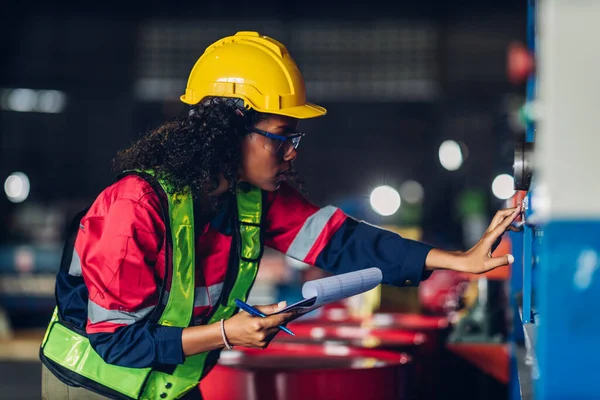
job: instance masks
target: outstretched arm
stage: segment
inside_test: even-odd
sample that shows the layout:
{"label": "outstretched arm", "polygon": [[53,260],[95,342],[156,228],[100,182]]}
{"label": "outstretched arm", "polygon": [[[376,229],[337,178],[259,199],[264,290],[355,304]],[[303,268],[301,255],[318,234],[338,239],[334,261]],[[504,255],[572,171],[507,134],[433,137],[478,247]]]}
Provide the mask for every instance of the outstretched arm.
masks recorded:
{"label": "outstretched arm", "polygon": [[376,266],[383,271],[383,283],[399,286],[416,286],[436,269],[448,269],[472,273],[481,273],[511,262],[509,255],[496,258],[487,257],[494,243],[502,234],[518,214],[518,210],[514,209],[501,210],[494,218],[486,233],[477,245],[467,252],[453,252],[437,249],[425,243],[404,238],[396,233],[355,219],[345,214],[338,208],[331,206],[320,208],[313,204],[294,189],[283,184],[278,191],[269,194],[267,215],[266,244],[294,258],[335,274],[343,273]]}

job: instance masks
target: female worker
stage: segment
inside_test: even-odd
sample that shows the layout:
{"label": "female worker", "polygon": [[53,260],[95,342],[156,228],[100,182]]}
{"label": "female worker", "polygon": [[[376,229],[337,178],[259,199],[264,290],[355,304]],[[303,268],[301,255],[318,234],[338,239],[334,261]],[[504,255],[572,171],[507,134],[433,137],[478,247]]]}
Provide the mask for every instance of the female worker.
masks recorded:
{"label": "female worker", "polygon": [[[296,177],[291,164],[297,155],[297,146],[304,134],[298,131],[298,120],[323,116],[327,110],[306,101],[304,81],[295,63],[282,43],[254,32],[240,32],[210,45],[192,69],[182,101],[190,105],[189,113],[148,133],[114,158],[118,178],[100,193],[91,206],[75,217],[65,249],[56,287],[57,307],[41,347],[44,399],[138,398],[149,399],[200,398],[198,383],[215,364],[222,349],[238,346],[266,348],[280,326],[296,316],[290,313],[258,319],[236,309],[235,298],[245,299],[253,283],[265,244],[294,258],[335,274],[376,266],[383,271],[383,283],[400,286],[415,286],[437,268],[479,273],[510,263],[513,256],[490,257],[491,248],[517,215],[518,209],[499,210],[481,241],[467,252],[446,252],[351,218],[334,206],[317,208],[285,181]],[[278,304],[259,307],[266,315],[280,309]]]}

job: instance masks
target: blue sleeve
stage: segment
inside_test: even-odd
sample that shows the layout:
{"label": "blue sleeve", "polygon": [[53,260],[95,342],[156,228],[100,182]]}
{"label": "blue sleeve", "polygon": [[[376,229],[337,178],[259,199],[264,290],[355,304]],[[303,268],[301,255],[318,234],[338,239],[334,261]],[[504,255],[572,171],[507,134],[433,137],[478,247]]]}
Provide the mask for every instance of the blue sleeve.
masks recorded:
{"label": "blue sleeve", "polygon": [[88,337],[92,346],[105,362],[119,366],[135,368],[157,367],[163,365],[171,365],[182,364],[185,359],[182,347],[182,328],[178,327],[164,326],[149,322],[142,322],[118,328],[114,333],[99,333],[89,334]]}
{"label": "blue sleeve", "polygon": [[333,235],[328,243],[318,256],[315,265],[320,268],[334,274],[339,274],[377,266],[383,272],[383,278],[382,283],[398,286],[418,286],[421,281],[428,278],[432,272],[424,270],[426,256],[433,246],[420,242],[404,238],[394,232],[377,227],[364,222],[360,222],[352,218],[348,218]]}

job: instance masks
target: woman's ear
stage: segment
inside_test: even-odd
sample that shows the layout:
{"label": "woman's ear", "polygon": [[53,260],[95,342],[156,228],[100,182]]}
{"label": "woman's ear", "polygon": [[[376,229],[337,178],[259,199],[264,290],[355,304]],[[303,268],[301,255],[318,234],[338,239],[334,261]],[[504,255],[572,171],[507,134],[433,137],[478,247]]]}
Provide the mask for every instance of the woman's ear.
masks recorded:
{"label": "woman's ear", "polygon": [[242,116],[243,118],[244,114],[241,110],[237,109],[235,111],[238,116]]}

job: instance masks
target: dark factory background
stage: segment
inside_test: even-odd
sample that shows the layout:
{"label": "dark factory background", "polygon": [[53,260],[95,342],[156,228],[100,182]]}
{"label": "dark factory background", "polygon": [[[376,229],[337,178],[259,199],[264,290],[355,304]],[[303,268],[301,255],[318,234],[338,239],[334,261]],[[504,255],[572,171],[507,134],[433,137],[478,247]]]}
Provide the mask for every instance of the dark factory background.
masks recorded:
{"label": "dark factory background", "polygon": [[[270,2],[105,2],[70,4],[32,1],[13,4],[14,10],[0,14],[0,182],[4,185],[0,197],[0,298],[6,321],[17,340],[45,328],[53,306],[53,280],[60,258],[66,226],[72,215],[91,202],[112,179],[111,158],[144,132],[187,111],[180,99],[191,67],[209,44],[236,31],[254,30],[277,39],[287,46],[305,77],[309,100],[329,109],[325,117],[300,122],[299,130],[307,133],[299,148],[297,166],[311,200],[321,206],[333,203],[355,217],[380,225],[417,230],[421,240],[446,249],[466,250],[480,230],[512,194],[513,142],[524,133],[523,114],[524,82],[512,82],[507,71],[509,48],[526,42],[526,8],[521,0],[458,1]],[[398,212],[376,213],[371,192],[382,184],[399,190],[401,201]],[[39,393],[37,374],[26,390],[17,385],[19,379],[6,378],[6,385],[24,397]],[[9,352],[6,370],[19,374],[9,361],[20,356]]]}

